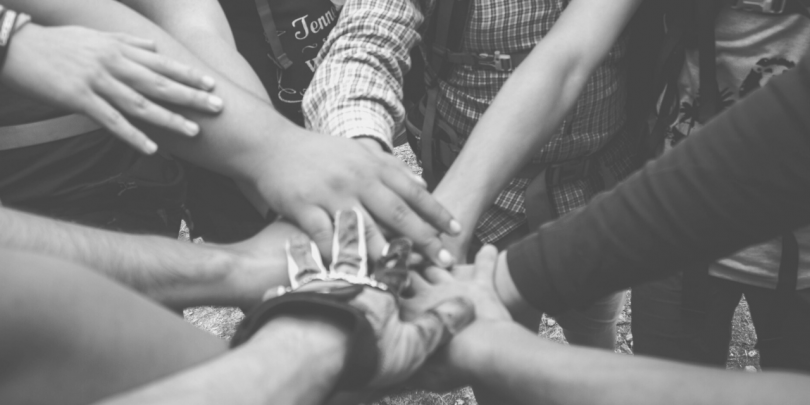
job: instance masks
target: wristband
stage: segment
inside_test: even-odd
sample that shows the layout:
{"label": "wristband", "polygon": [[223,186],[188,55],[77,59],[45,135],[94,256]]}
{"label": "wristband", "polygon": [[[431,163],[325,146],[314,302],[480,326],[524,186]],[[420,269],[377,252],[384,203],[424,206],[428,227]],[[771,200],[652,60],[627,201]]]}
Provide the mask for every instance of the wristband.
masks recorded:
{"label": "wristband", "polygon": [[287,315],[295,316],[314,315],[326,318],[347,328],[350,332],[348,349],[342,373],[336,385],[336,390],[355,390],[365,387],[373,378],[377,370],[379,358],[376,339],[372,326],[362,311],[349,305],[349,301],[361,293],[365,287],[358,285],[352,285],[333,290],[327,294],[319,292],[305,292],[286,294],[266,301],[256,307],[243,319],[230,343],[231,348],[235,348],[249,340],[259,329],[276,317]]}
{"label": "wristband", "polygon": [[3,68],[14,32],[14,28],[18,13],[10,9],[6,9],[0,16],[0,71]]}

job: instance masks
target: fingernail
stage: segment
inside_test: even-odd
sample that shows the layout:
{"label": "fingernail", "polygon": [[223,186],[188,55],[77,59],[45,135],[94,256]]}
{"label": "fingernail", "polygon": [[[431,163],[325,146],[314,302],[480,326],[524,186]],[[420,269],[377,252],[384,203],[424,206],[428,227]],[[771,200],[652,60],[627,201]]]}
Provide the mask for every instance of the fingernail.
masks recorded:
{"label": "fingernail", "polygon": [[223,100],[220,97],[212,95],[208,97],[208,102],[210,107],[215,111],[219,111],[223,108],[224,104]]}
{"label": "fingernail", "polygon": [[202,79],[202,83],[205,88],[209,90],[213,89],[214,88],[216,83],[214,78],[210,76],[203,76]]}
{"label": "fingernail", "polygon": [[155,153],[158,149],[158,145],[152,141],[148,139],[144,141],[144,151],[145,153],[150,155]]}
{"label": "fingernail", "polygon": [[198,124],[192,121],[186,121],[184,124],[184,128],[187,134],[191,136],[194,136],[198,134],[200,130],[200,128]]}
{"label": "fingernail", "polygon": [[456,220],[454,219],[450,221],[449,227],[451,234],[456,235],[460,233],[462,229],[462,228],[461,224]]}
{"label": "fingernail", "polygon": [[448,250],[444,249],[442,249],[439,253],[438,257],[440,264],[446,267],[448,267],[452,265],[454,261],[454,257],[453,256]]}

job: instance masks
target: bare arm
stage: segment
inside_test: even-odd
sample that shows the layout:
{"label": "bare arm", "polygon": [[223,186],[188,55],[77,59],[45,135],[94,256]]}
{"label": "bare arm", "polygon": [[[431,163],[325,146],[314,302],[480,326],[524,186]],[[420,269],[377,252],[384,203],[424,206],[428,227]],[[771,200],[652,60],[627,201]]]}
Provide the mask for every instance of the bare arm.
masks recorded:
{"label": "bare arm", "polygon": [[194,404],[199,405],[227,403],[237,405],[266,404],[291,405],[314,405],[322,403],[331,392],[343,367],[348,344],[347,334],[339,328],[323,321],[298,319],[285,317],[274,320],[266,326],[246,344],[212,361],[123,395],[100,402],[107,405],[149,404]]}
{"label": "bare arm", "polygon": [[530,405],[539,403],[558,404],[652,404],[672,405],[679,404],[735,404],[739,405],[768,403],[791,404],[804,404],[810,394],[810,378],[804,375],[775,372],[749,374],[689,365],[637,356],[621,356],[592,349],[560,345],[541,339],[516,324],[489,324],[479,321],[453,340],[449,357],[458,362],[466,375],[475,383],[484,385],[521,404]]}
{"label": "bare arm", "polygon": [[132,235],[95,229],[41,217],[0,207],[0,247],[31,251],[80,263],[122,283],[170,307],[181,308],[198,305],[227,305],[249,307],[260,301],[266,289],[287,283],[286,260],[283,246],[287,238],[298,231],[292,226],[280,223],[272,225],[250,240],[232,245],[191,244],[156,236]]}
{"label": "bare arm", "polygon": [[[588,79],[620,35],[641,0],[573,0],[547,35],[537,45],[504,85],[471,134],[461,153],[433,194],[457,217],[465,230],[463,236],[453,242],[458,245],[465,245],[471,236],[478,218],[514,176],[529,160],[534,153],[550,141],[575,103]],[[461,255],[467,252],[453,252]]]}
{"label": "bare arm", "polygon": [[246,61],[237,51],[231,29],[217,0],[175,0],[171,1],[153,0],[125,0],[122,2],[135,10],[159,26],[197,56],[202,61],[248,92],[268,103],[270,100],[258,77]]}

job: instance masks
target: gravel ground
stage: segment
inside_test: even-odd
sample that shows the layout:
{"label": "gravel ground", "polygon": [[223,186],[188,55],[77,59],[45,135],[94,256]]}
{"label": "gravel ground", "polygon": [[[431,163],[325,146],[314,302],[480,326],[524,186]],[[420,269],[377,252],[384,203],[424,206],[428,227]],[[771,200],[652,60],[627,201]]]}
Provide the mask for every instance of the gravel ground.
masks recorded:
{"label": "gravel ground", "polygon": [[[759,354],[754,348],[756,336],[747,304],[743,298],[737,309],[733,322],[732,342],[730,346],[727,369],[743,369],[749,371],[759,371]],[[232,336],[239,321],[244,317],[240,309],[232,308],[199,307],[184,310],[185,319],[204,330],[208,331],[226,340]],[[403,393],[384,398],[372,405],[477,405],[472,390],[467,387],[453,392],[440,394],[417,391]],[[619,320],[616,353],[632,356],[633,338],[630,328],[632,316],[630,308],[631,293],[627,291],[627,300]],[[540,326],[539,336],[562,344],[566,344],[561,328],[553,319],[544,317]],[[395,149],[395,154],[410,166],[416,174],[422,173],[414,156],[407,144]]]}

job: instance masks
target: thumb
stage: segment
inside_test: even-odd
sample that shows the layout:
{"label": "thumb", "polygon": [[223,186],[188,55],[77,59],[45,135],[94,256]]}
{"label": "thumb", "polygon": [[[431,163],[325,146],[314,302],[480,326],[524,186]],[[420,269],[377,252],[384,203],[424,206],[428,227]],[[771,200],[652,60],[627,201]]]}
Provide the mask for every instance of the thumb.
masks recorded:
{"label": "thumb", "polygon": [[491,283],[494,278],[495,269],[497,264],[498,250],[492,245],[484,245],[476,255],[474,267],[474,279]]}

